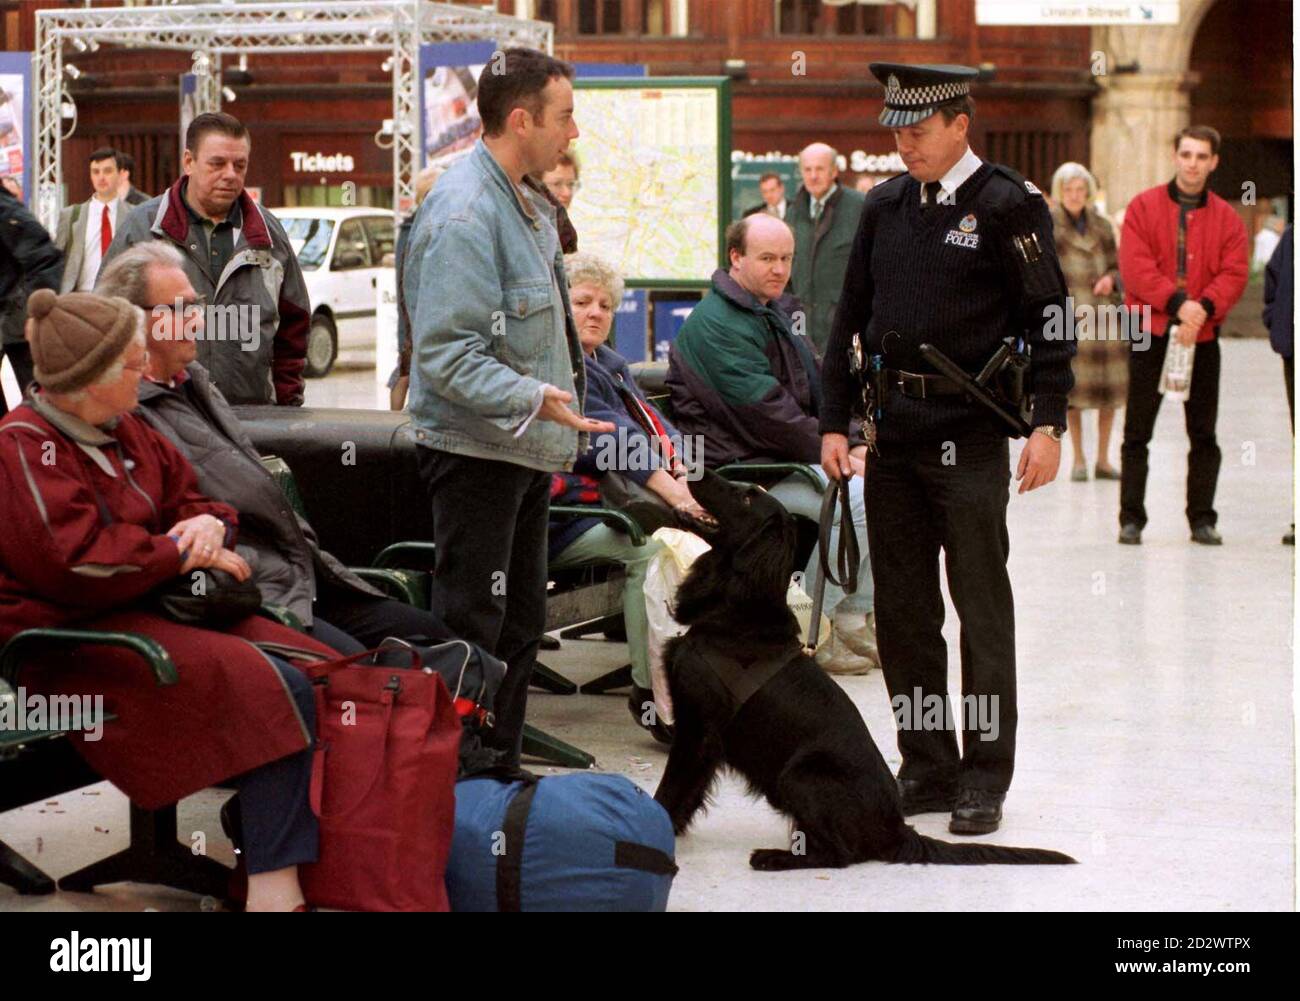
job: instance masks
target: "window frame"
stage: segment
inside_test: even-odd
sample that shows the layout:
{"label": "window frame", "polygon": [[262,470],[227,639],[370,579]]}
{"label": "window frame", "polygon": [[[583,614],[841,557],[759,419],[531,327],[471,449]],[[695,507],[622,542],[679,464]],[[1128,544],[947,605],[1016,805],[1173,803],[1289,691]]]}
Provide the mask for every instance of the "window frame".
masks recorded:
{"label": "window frame", "polygon": [[[362,217],[352,217],[339,220],[337,234],[335,238],[333,251],[330,256],[329,271],[340,273],[358,270],[369,267],[374,267],[372,249],[366,229],[362,222]],[[367,260],[360,264],[350,265],[345,267],[338,264],[338,259],[344,245],[344,239],[349,226],[355,226],[360,234],[360,245],[364,247]]]}
{"label": "window frame", "polygon": [[[397,227],[392,217],[381,213],[358,217],[370,245],[371,260],[375,263],[371,266],[382,266],[383,258],[388,254],[395,254],[397,234]],[[389,249],[385,251],[381,250],[382,244],[373,231],[373,226],[387,226]]]}

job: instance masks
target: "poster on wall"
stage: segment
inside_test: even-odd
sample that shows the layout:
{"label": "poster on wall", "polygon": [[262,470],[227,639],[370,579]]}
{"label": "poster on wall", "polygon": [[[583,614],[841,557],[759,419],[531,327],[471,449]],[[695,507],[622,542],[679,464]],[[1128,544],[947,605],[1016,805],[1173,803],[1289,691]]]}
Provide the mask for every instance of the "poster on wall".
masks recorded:
{"label": "poster on wall", "polygon": [[494,42],[428,44],[420,46],[419,69],[421,168],[432,165],[447,166],[472,146],[482,132],[482,124],[477,111],[477,79],[497,48]]}
{"label": "poster on wall", "polygon": [[0,52],[0,175],[16,177],[22,189],[24,200],[30,201],[31,181],[31,160],[28,139],[30,135],[30,105],[32,57],[28,52]]}
{"label": "poster on wall", "polygon": [[191,122],[197,114],[198,78],[196,74],[187,73],[181,75],[179,79],[179,152],[178,164],[184,164],[185,136]]}

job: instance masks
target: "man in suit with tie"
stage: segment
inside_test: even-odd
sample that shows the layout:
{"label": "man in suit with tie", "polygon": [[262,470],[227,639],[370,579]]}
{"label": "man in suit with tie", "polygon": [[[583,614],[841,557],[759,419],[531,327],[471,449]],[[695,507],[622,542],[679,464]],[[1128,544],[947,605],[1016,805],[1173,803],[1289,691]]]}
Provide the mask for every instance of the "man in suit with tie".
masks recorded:
{"label": "man in suit with tie", "polygon": [[759,180],[759,190],[764,202],[747,210],[743,215],[747,216],[762,212],[783,220],[785,219],[788,205],[785,194],[784,182],[781,176],[774,172],[769,172],[762,175]]}
{"label": "man in suit with tie", "polygon": [[116,151],[108,146],[93,151],[89,159],[93,195],[88,201],[63,209],[56,228],[55,245],[63,252],[65,263],[61,288],[62,293],[93,290],[102,261],[119,226],[131,208],[118,194],[119,181]]}

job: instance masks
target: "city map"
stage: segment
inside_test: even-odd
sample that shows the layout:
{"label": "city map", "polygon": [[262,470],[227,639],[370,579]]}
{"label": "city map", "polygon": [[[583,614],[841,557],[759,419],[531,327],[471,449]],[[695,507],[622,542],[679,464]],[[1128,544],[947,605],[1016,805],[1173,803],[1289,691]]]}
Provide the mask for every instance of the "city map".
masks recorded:
{"label": "city map", "polygon": [[580,81],[575,97],[575,115],[581,135],[574,145],[581,165],[581,186],[569,211],[579,235],[579,247],[609,260],[628,280],[706,282],[719,262],[719,166],[730,154],[718,146],[719,90],[709,87],[583,88]]}

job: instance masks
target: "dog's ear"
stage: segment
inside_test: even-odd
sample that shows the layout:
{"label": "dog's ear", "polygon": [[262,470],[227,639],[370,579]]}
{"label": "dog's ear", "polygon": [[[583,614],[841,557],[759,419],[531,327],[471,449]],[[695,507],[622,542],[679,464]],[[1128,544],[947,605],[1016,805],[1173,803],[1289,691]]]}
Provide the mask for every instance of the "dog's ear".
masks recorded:
{"label": "dog's ear", "polygon": [[793,517],[786,516],[783,523],[784,559],[792,564],[798,549],[798,529]]}

